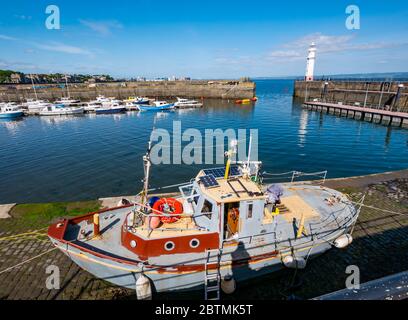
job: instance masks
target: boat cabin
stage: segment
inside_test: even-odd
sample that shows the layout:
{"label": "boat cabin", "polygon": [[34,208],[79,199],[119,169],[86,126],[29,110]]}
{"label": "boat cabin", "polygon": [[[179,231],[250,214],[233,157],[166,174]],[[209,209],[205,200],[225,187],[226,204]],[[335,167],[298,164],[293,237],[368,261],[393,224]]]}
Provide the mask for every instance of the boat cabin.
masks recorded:
{"label": "boat cabin", "polygon": [[149,256],[154,252],[165,254],[196,252],[203,252],[208,249],[220,248],[223,242],[234,241],[237,237],[244,238],[258,233],[264,220],[264,210],[267,197],[261,189],[260,185],[252,180],[250,176],[243,175],[239,167],[232,167],[228,179],[224,178],[226,168],[208,169],[201,170],[192,183],[180,187],[181,197],[171,200],[167,197],[168,202],[175,200],[182,205],[181,213],[176,221],[162,222],[158,224],[152,223],[157,216],[155,210],[147,215],[137,210],[127,216],[124,228],[123,245],[135,253],[142,254],[148,250]]}

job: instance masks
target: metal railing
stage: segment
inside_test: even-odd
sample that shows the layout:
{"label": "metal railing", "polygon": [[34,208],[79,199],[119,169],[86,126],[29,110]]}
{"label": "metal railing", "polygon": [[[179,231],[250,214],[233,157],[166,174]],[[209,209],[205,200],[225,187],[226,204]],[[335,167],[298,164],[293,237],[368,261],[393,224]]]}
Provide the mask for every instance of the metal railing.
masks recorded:
{"label": "metal railing", "polygon": [[[301,177],[309,176],[321,178],[315,180],[321,180],[322,184],[324,184],[327,176],[328,170],[322,171],[309,173],[298,171],[292,171],[281,173],[270,173],[266,172],[266,171],[262,173],[263,179],[263,180],[272,179],[280,180],[284,178],[285,177],[289,179],[291,183],[295,182],[295,179]],[[314,180],[316,179],[311,179]]]}

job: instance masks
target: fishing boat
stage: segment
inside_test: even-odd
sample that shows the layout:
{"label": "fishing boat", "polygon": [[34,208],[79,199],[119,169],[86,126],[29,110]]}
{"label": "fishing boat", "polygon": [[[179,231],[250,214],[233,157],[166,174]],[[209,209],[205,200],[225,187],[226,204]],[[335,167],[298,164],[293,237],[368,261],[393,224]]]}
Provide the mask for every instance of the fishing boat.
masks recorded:
{"label": "fishing boat", "polygon": [[45,100],[33,99],[27,99],[26,102],[22,103],[22,105],[21,105],[25,112],[26,113],[29,115],[35,115],[37,114],[46,107],[51,106],[52,104]]}
{"label": "fishing boat", "polygon": [[126,101],[128,102],[124,102],[125,107],[127,111],[139,111],[139,106],[136,102],[132,101]]}
{"label": "fishing boat", "polygon": [[95,98],[97,99],[90,102],[97,102],[99,103],[108,102],[112,101],[110,100],[115,98],[108,98],[103,95],[99,95]]}
{"label": "fishing boat", "polygon": [[165,101],[155,101],[154,100],[153,105],[138,105],[139,111],[162,111],[171,110],[175,107],[173,103],[169,103]]}
{"label": "fishing boat", "polygon": [[101,107],[95,109],[95,113],[98,114],[109,114],[120,113],[126,110],[125,106],[121,104],[121,102],[117,100],[111,100],[108,102],[102,102],[102,103]]}
{"label": "fishing boat", "polygon": [[3,103],[5,104],[0,104],[0,119],[13,119],[21,117],[25,114],[24,113],[20,106],[18,106],[12,103]]}
{"label": "fishing boat", "polygon": [[84,112],[84,108],[80,107],[68,107],[63,105],[51,104],[47,106],[40,110],[38,114],[41,116],[45,116],[64,115],[76,115],[83,114]]}
{"label": "fishing boat", "polygon": [[178,109],[187,108],[200,108],[204,105],[198,101],[186,99],[177,97],[177,102],[175,102],[175,108],[180,108]]}
{"label": "fishing boat", "polygon": [[62,97],[61,99],[54,102],[56,104],[67,106],[78,105],[81,101],[77,99],[72,99],[68,97]]}
{"label": "fishing boat", "polygon": [[123,103],[127,103],[142,104],[149,104],[150,100],[149,98],[143,97],[128,97],[127,99],[123,100]]}
{"label": "fishing boat", "polygon": [[96,110],[102,107],[102,103],[100,102],[95,101],[91,101],[89,102],[83,103],[82,106],[83,107],[85,112],[96,112]]}
{"label": "fishing boat", "polygon": [[51,225],[48,230],[48,236],[54,245],[82,268],[99,278],[120,286],[135,289],[139,299],[151,298],[151,292],[203,289],[205,299],[219,299],[221,289],[226,293],[232,293],[236,282],[246,280],[273,272],[283,268],[305,268],[308,260],[334,247],[343,249],[352,242],[351,234],[358,217],[361,206],[350,201],[344,194],[318,184],[295,182],[267,185],[263,184],[262,162],[248,160],[243,162],[233,162],[231,158],[236,152],[234,145],[226,154],[228,158],[225,167],[201,170],[189,183],[180,184],[178,196],[160,198],[148,195],[151,163],[150,157],[151,141],[143,159],[145,176],[138,202],[127,202],[121,206],[90,213],[77,217],[64,219]]}

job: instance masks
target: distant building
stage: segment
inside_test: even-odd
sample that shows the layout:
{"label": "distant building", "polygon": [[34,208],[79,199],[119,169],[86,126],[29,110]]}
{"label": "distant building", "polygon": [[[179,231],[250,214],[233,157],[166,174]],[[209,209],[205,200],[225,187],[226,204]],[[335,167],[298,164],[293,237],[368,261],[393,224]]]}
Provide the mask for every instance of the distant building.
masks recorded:
{"label": "distant building", "polygon": [[20,83],[22,82],[22,78],[20,74],[16,73],[14,73],[10,75],[10,82],[13,83]]}

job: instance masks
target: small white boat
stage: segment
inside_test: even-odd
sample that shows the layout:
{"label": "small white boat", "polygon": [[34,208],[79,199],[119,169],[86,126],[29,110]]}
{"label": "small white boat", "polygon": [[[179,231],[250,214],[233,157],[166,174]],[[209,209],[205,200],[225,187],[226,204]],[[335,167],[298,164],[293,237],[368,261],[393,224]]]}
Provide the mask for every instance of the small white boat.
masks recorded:
{"label": "small white boat", "polygon": [[80,107],[67,107],[63,105],[58,105],[52,104],[42,109],[39,113],[39,115],[43,116],[62,115],[74,115],[83,114],[84,112],[84,108]]}
{"label": "small white boat", "polygon": [[124,105],[126,109],[126,110],[131,111],[137,111],[139,110],[139,106],[136,102],[130,101],[126,101],[126,103],[124,99]]}
{"label": "small white boat", "polygon": [[78,104],[82,101],[76,99],[72,99],[68,97],[63,97],[59,100],[55,101],[55,104],[61,104],[59,105],[69,106]]}
{"label": "small white boat", "polygon": [[33,99],[27,99],[25,103],[22,104],[22,107],[25,111],[26,109],[27,114],[34,115],[32,114],[37,114],[43,109],[48,106],[53,105],[47,101],[43,100]]}
{"label": "small white boat", "polygon": [[190,100],[183,98],[177,98],[177,102],[174,104],[176,108],[200,108],[204,105],[203,104],[195,100]]}
{"label": "small white boat", "polygon": [[102,95],[98,95],[96,98],[96,100],[93,100],[88,103],[97,103],[110,102],[111,100],[111,98],[108,98]]}
{"label": "small white boat", "polygon": [[12,119],[20,117],[24,115],[24,113],[22,109],[18,106],[13,103],[4,103],[0,104],[0,119]]}
{"label": "small white boat", "polygon": [[102,103],[94,101],[90,101],[92,102],[83,103],[82,106],[83,107],[85,112],[96,112],[96,110],[102,107]]}

